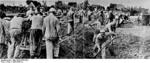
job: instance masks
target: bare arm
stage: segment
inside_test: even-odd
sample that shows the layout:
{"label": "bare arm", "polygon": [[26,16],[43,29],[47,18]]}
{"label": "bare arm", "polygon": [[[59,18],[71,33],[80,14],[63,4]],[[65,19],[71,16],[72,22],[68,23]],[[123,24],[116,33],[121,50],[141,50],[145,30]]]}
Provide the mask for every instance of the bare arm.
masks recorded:
{"label": "bare arm", "polygon": [[45,21],[46,23],[46,19],[44,19],[43,24],[42,31],[44,37],[45,34],[46,26]]}
{"label": "bare arm", "polygon": [[60,28],[60,23],[57,19],[56,22],[56,27],[58,33]]}

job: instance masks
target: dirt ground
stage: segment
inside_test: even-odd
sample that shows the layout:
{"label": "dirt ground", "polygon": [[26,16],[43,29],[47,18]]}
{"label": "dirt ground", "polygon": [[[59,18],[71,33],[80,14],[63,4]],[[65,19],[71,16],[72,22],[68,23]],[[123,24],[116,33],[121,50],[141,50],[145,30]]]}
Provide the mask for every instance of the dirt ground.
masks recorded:
{"label": "dirt ground", "polygon": [[[118,28],[117,31],[119,33],[133,35],[141,38],[140,39],[138,46],[139,44],[139,49],[137,54],[138,56],[138,58],[142,59],[146,59],[150,57],[150,51],[149,46],[150,48],[150,42],[149,44],[150,40],[150,37],[149,39],[150,35],[150,26],[134,26],[131,28]],[[138,49],[138,48],[137,47],[137,49]]]}

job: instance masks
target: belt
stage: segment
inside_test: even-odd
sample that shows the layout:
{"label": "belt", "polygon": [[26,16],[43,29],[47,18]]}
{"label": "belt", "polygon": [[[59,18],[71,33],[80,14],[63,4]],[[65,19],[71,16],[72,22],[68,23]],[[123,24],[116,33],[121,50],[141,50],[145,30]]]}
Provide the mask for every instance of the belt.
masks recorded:
{"label": "belt", "polygon": [[13,29],[21,29],[19,28],[10,28]]}

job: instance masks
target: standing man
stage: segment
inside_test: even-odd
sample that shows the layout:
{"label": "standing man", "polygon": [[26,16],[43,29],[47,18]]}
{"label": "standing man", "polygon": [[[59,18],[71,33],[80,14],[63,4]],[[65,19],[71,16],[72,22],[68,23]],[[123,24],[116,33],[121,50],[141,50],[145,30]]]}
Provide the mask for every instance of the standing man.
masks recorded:
{"label": "standing man", "polygon": [[1,43],[6,44],[5,42],[6,30],[6,26],[5,28],[6,21],[4,19],[5,15],[6,17],[5,13],[4,13],[0,11],[0,44],[3,44]]}
{"label": "standing man", "polygon": [[117,22],[114,18],[113,21],[107,24],[106,23],[105,30],[107,30],[109,32],[116,32],[116,28],[118,28],[116,26]]}
{"label": "standing man", "polygon": [[42,14],[38,11],[39,12],[35,13],[36,14],[32,16],[31,19],[32,24],[31,25],[30,38],[30,54],[31,58],[36,58],[40,55],[41,47],[42,37],[42,33],[43,19],[44,21]]}
{"label": "standing man", "polygon": [[70,35],[71,33],[71,28],[73,32],[74,30],[74,9],[75,8],[71,7],[67,15],[68,17],[68,27],[67,34]]}
{"label": "standing man", "polygon": [[103,11],[101,11],[100,14],[101,20],[100,20],[102,25],[105,25],[105,16]]}
{"label": "standing man", "polygon": [[22,24],[25,20],[23,17],[26,15],[20,14],[19,15],[14,17],[10,22],[10,32],[9,30],[11,38],[11,43],[9,43],[8,48],[8,50],[7,55],[8,59],[14,58],[18,58],[17,57],[19,54],[19,46],[21,42],[22,33],[21,35],[22,31],[21,33],[22,28],[21,30]]}
{"label": "standing man", "polygon": [[57,11],[53,8],[52,8],[48,11],[50,11],[50,14],[46,17],[45,17],[43,25],[43,32],[46,42],[46,49],[47,53],[46,51],[47,57],[47,59],[52,59],[53,58],[53,54],[54,52],[54,57],[58,57],[59,55],[59,43],[58,45],[59,35],[58,37],[59,23],[57,17],[55,16],[56,12]]}
{"label": "standing man", "polygon": [[114,20],[115,16],[113,13],[113,11],[109,11],[109,19],[110,21],[108,22],[112,22]]}
{"label": "standing man", "polygon": [[5,15],[6,16],[4,12],[0,11],[0,58],[3,58],[4,57],[3,52],[4,54],[7,46],[6,37],[6,36],[8,28],[6,26],[6,21],[4,19]]}

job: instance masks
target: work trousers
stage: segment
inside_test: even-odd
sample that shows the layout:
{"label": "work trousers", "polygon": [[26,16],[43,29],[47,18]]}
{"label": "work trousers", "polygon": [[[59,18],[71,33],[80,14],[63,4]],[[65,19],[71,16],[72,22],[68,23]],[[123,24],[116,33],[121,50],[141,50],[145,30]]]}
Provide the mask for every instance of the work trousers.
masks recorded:
{"label": "work trousers", "polygon": [[59,39],[55,39],[51,40],[47,39],[46,42],[46,51],[47,57],[46,55],[47,59],[53,59],[53,54],[54,56],[55,57],[59,57],[59,50],[60,46],[58,40]]}
{"label": "work trousers", "polygon": [[11,39],[11,43],[8,43],[8,47],[7,56],[8,59],[17,58],[17,57],[19,54],[19,45],[21,42],[21,38],[22,40],[21,36],[22,38],[21,29],[11,29],[10,32]]}
{"label": "work trousers", "polygon": [[39,56],[41,51],[41,47],[42,35],[42,30],[38,29],[31,29],[30,34],[30,55],[32,58],[37,57]]}

